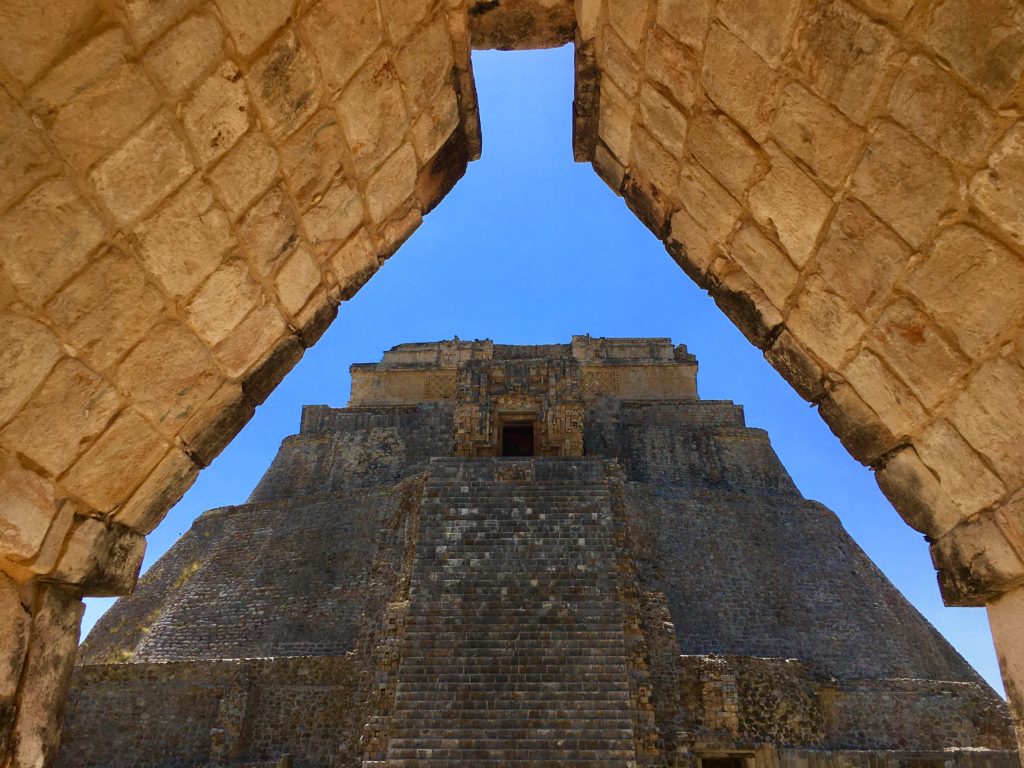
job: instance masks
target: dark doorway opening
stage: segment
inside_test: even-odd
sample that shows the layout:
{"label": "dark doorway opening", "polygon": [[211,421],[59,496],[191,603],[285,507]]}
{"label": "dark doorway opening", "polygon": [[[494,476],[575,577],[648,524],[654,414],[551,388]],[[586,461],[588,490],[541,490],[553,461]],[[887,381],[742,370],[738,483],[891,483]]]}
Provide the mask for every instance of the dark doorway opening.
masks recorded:
{"label": "dark doorway opening", "polygon": [[534,455],[534,428],[532,423],[524,424],[507,424],[503,426],[502,433],[501,455],[508,457],[522,457]]}

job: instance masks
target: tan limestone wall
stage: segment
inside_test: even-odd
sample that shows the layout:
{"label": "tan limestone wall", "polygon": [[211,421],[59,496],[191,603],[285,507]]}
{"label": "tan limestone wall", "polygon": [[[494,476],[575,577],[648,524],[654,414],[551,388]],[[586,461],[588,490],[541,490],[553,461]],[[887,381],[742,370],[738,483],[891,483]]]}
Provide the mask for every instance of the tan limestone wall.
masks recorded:
{"label": "tan limestone wall", "polygon": [[876,468],[881,486],[910,524],[934,541],[933,553],[947,603],[980,604],[1024,580],[1024,501],[1010,501],[1024,482],[1024,125],[1024,8],[1010,0],[578,0],[575,149],[627,202],[681,264],[805,398],[817,403],[822,416],[856,458]]}
{"label": "tan limestone wall", "polygon": [[[272,0],[254,6],[234,0],[76,0],[42,4],[18,0],[0,5],[0,461],[0,613],[5,617],[0,649],[0,755],[10,751],[14,765],[37,765],[53,749],[47,728],[21,721],[41,714],[24,700],[32,680],[18,674],[27,651],[31,668],[37,590],[18,586],[39,579],[67,586],[56,590],[77,605],[80,594],[124,594],[135,582],[146,535],[333,319],[339,302],[353,294],[414,230],[479,153],[479,131],[469,58],[467,12],[459,0]],[[68,621],[63,634],[73,652],[78,621]],[[58,681],[51,704],[57,710],[64,682]],[[3,748],[16,710],[19,722]]]}

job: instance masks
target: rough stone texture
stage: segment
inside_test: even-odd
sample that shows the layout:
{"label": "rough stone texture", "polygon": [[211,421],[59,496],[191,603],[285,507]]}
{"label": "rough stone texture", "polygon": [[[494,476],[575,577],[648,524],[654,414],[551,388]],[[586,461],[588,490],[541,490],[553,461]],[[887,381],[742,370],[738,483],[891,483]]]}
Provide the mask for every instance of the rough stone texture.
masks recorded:
{"label": "rough stone texture", "polygon": [[[828,510],[801,497],[761,431],[745,427],[741,407],[696,398],[696,359],[666,339],[574,339],[570,344],[510,346],[484,341],[400,345],[377,364],[353,366],[353,398],[348,409],[306,406],[299,434],[289,437],[246,504],[210,510],[98,624],[83,646],[65,721],[60,766],[205,766],[211,764],[322,766],[676,765],[676,755],[746,754],[758,744],[760,765],[796,768],[803,750],[814,750],[816,765],[898,766],[927,753],[954,765],[1010,768],[1016,759],[1005,705],[873,566]],[[501,457],[499,426],[534,423],[541,457]],[[985,538],[957,535],[960,557]],[[467,450],[467,425],[476,442]]]}

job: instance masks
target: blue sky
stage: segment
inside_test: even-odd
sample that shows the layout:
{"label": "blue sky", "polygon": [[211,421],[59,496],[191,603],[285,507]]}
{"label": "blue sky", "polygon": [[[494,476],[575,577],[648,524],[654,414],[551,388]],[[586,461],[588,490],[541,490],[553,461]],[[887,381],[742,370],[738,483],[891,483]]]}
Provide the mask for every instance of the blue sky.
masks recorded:
{"label": "blue sky", "polygon": [[[336,322],[263,405],[252,420],[149,537],[145,570],[208,508],[243,502],[264,472],[284,437],[298,431],[302,404],[346,405],[349,389],[348,365],[379,360],[383,350],[401,342],[483,338],[511,344],[567,342],[574,333],[601,336],[666,336],[686,345],[699,361],[698,391],[703,398],[732,400],[744,406],[748,425],[766,429],[778,454],[803,494],[832,508],[855,539],[907,597],[1001,693],[1002,688],[984,609],[943,608],[924,539],[903,523],[878,490],[870,472],[852,460],[812,408],[802,401],[668,256],[663,247],[588,166],[571,162],[572,47],[554,50],[510,53],[476,52],[474,63],[483,126],[483,156],[406,244],[352,300],[342,305]],[[113,600],[89,599],[83,634]]]}

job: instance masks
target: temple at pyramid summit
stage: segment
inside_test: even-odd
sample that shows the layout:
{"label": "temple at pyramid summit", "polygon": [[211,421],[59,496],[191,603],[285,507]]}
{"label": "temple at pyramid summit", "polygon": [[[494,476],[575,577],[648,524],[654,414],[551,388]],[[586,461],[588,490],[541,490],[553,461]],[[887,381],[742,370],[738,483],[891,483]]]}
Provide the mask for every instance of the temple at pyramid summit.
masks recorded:
{"label": "temple at pyramid summit", "polygon": [[209,510],[97,624],[82,647],[66,712],[59,762],[61,768],[211,768],[215,766],[411,768],[587,767],[774,768],[1010,768],[1019,765],[1007,705],[901,595],[846,533],[832,511],[800,495],[762,431],[745,426],[741,406],[697,397],[695,357],[666,338],[610,339],[576,336],[567,344],[512,346],[477,340],[398,345],[378,363],[353,365],[349,407],[305,406],[298,434],[286,438],[272,464],[245,504]]}

